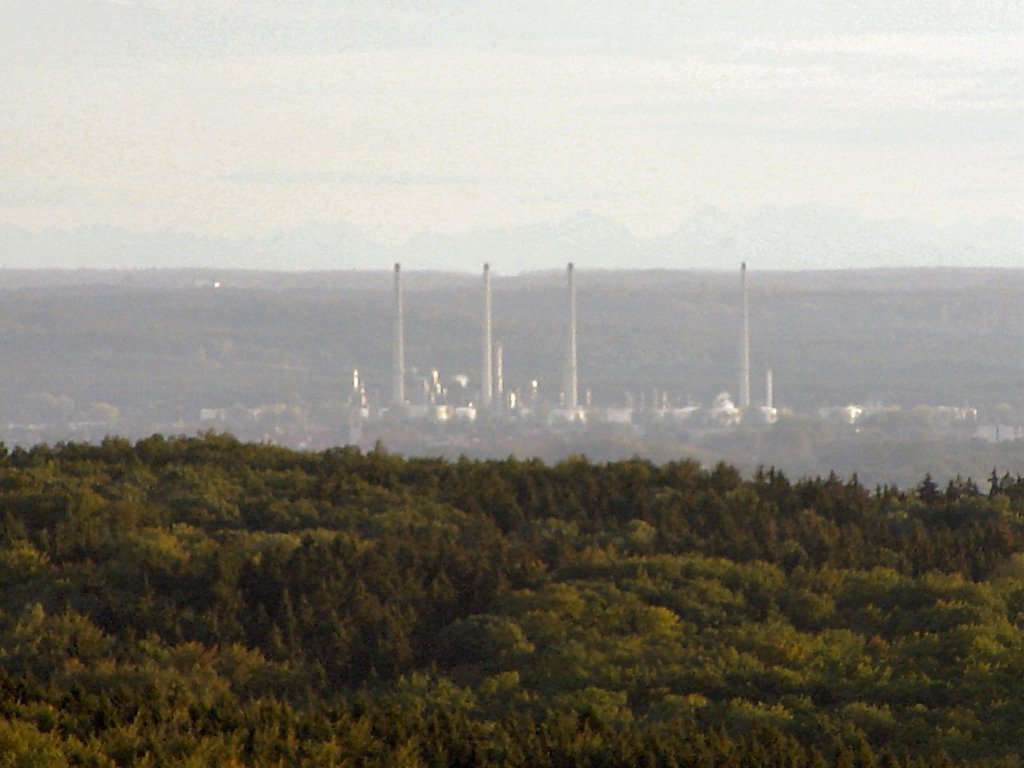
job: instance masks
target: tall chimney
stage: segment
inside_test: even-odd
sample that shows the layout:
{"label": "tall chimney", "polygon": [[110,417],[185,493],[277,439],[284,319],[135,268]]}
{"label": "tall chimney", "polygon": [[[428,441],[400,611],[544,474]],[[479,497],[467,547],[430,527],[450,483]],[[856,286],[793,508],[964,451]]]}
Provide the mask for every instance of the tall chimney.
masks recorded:
{"label": "tall chimney", "polygon": [[749,319],[748,296],[746,276],[746,263],[742,262],[741,268],[742,311],[743,317],[740,393],[740,408],[745,409],[750,408],[750,367],[749,344]]}
{"label": "tall chimney", "polygon": [[570,262],[567,266],[568,308],[569,312],[568,325],[567,354],[564,385],[564,407],[576,410],[578,406],[578,378],[576,340],[576,298],[574,278],[574,265]]}
{"label": "tall chimney", "polygon": [[773,408],[773,376],[771,368],[766,370],[766,407],[769,409]]}
{"label": "tall chimney", "polygon": [[495,386],[498,396],[503,398],[504,394],[503,356],[503,346],[499,343],[495,348],[494,360],[495,368]]}
{"label": "tall chimney", "polygon": [[485,263],[483,269],[484,312],[482,361],[481,390],[481,405],[486,408],[492,404],[493,396],[493,379],[492,330],[492,308],[490,266]]}
{"label": "tall chimney", "polygon": [[394,346],[392,402],[396,405],[401,405],[405,403],[405,387],[404,326],[404,306],[401,279],[401,270],[399,262],[394,264]]}

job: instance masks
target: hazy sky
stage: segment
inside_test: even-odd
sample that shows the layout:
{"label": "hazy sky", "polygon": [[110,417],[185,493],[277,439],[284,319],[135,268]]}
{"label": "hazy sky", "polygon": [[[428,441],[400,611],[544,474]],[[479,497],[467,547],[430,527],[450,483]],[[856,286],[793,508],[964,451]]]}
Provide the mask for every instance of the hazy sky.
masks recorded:
{"label": "hazy sky", "polygon": [[1024,215],[1024,40],[1021,2],[660,2],[374,2],[230,0],[34,0],[0,3],[0,223],[36,230],[105,224],[141,231],[169,228],[203,235],[254,236],[311,222],[348,221],[374,239],[395,244],[420,231],[450,232],[553,221],[584,211],[609,218],[644,237],[668,233],[697,208],[709,205],[730,212],[811,204],[844,208],[873,218],[907,217],[929,225]]}

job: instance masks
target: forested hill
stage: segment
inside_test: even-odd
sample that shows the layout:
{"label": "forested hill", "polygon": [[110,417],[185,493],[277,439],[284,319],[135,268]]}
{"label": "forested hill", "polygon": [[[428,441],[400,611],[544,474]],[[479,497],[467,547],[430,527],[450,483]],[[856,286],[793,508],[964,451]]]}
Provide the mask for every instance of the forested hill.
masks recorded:
{"label": "forested hill", "polygon": [[690,765],[1019,766],[1024,703],[1024,477],[992,476],[981,489],[966,480],[939,487],[925,477],[914,490],[869,489],[846,477],[792,481],[775,470],[744,478],[728,465],[562,462],[405,460],[380,451],[295,452],[210,434],[201,437],[54,445],[2,453],[0,473],[0,765],[686,766]]}

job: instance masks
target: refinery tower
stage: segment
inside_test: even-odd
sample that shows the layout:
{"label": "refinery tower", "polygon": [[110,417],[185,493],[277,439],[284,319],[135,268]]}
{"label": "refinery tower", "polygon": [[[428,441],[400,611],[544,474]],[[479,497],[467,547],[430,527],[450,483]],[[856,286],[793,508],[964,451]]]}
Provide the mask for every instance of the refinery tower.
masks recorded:
{"label": "refinery tower", "polygon": [[394,266],[394,326],[392,388],[392,404],[402,406],[405,402],[405,388],[404,319],[404,307],[401,278],[401,267],[397,262]]}
{"label": "refinery tower", "polygon": [[749,318],[748,296],[746,275],[747,269],[746,264],[744,261],[741,265],[742,320],[741,361],[739,400],[739,407],[744,410],[749,409],[751,402],[750,355]]}
{"label": "refinery tower", "polygon": [[492,323],[492,308],[490,266],[486,262],[483,266],[483,334],[481,384],[481,407],[487,408],[492,405],[494,390],[493,380]]}
{"label": "refinery tower", "polygon": [[576,317],[576,297],[574,277],[574,265],[570,262],[567,266],[568,312],[568,326],[566,356],[563,387],[564,399],[564,407],[570,409],[578,409],[578,376],[576,338],[577,334]]}

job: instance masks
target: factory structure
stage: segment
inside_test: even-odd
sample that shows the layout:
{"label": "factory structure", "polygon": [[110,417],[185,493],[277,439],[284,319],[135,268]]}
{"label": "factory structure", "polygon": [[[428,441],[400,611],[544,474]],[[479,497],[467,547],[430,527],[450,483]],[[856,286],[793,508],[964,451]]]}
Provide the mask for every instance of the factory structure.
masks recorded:
{"label": "factory structure", "polygon": [[[608,329],[613,319],[597,301],[591,307],[584,292],[583,313],[578,313],[578,276],[574,263],[544,285],[530,284],[542,303],[527,304],[537,316],[495,325],[494,310],[501,310],[502,294],[494,295],[492,266],[483,263],[480,282],[458,282],[459,306],[442,316],[459,324],[450,337],[436,333],[436,315],[427,325],[433,336],[414,326],[408,335],[405,321],[418,322],[416,301],[407,304],[402,266],[394,263],[392,276],[378,273],[367,296],[386,313],[371,313],[381,320],[361,342],[369,368],[363,371],[344,365],[330,374],[328,399],[311,419],[308,405],[274,401],[253,406],[200,403],[191,418],[179,404],[171,421],[131,422],[99,410],[95,419],[8,423],[4,440],[27,445],[74,435],[77,439],[98,440],[115,429],[131,434],[182,433],[190,427],[227,429],[246,439],[278,442],[300,448],[333,446],[344,442],[364,449],[378,443],[418,450],[464,450],[471,455],[502,444],[526,452],[553,446],[585,450],[591,440],[630,447],[649,437],[655,446],[723,439],[771,424],[793,412],[776,404],[772,368],[754,369],[751,361],[765,358],[751,347],[751,328],[759,325],[756,305],[752,316],[746,263],[739,265],[739,285],[728,280],[724,302],[716,300],[715,340],[702,344],[684,340],[694,358],[676,358],[660,368],[681,381],[680,369],[697,373],[702,400],[696,401],[642,385],[629,361],[648,362],[649,350],[623,350],[617,337],[609,344]],[[980,422],[978,410],[967,405],[917,405],[911,411],[897,405],[869,401],[820,407],[813,413],[834,435],[851,436],[865,430],[899,436],[929,429],[955,440],[972,439],[994,443],[1023,439],[1024,427],[1012,416],[984,416],[990,421]],[[435,353],[458,366],[444,371],[417,357]],[[623,321],[645,333],[644,321],[631,315]],[[437,347],[438,337],[461,339],[444,350]],[[594,285],[608,285],[607,278],[595,278]],[[591,385],[601,393],[593,398]]]}
{"label": "factory structure", "polygon": [[417,385],[411,388],[405,358],[405,333],[406,311],[403,293],[401,265],[396,263],[393,272],[393,359],[390,398],[372,403],[357,370],[353,371],[350,397],[349,443],[360,443],[364,421],[376,419],[471,423],[483,418],[493,421],[524,419],[554,427],[589,424],[630,425],[654,421],[679,424],[692,420],[713,427],[733,427],[748,419],[771,424],[779,417],[773,401],[773,381],[771,369],[765,371],[765,397],[762,405],[751,406],[750,323],[746,263],[740,266],[740,300],[742,308],[742,325],[738,337],[740,353],[738,403],[724,390],[707,409],[696,405],[671,406],[666,392],[655,392],[649,400],[642,394],[638,400],[628,393],[625,407],[595,406],[588,388],[581,399],[577,342],[577,301],[575,264],[566,265],[565,321],[561,388],[556,398],[541,399],[537,380],[532,380],[526,390],[506,391],[502,345],[494,340],[492,283],[490,264],[483,264],[480,305],[480,375],[458,374],[447,385],[437,369],[415,373]]}

